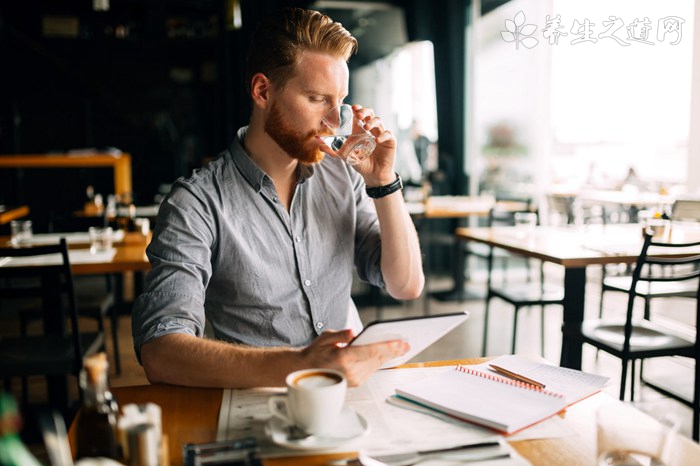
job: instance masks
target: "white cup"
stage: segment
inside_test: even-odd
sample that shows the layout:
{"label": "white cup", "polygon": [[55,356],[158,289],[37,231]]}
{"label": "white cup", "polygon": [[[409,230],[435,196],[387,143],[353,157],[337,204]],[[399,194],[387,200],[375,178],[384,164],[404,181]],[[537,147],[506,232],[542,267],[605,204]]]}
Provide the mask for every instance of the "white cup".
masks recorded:
{"label": "white cup", "polygon": [[345,400],[347,388],[347,380],[341,372],[329,369],[316,368],[297,371],[289,374],[286,378],[287,395],[279,395],[271,396],[268,401],[268,406],[272,415],[281,419],[289,425],[295,425],[310,434],[323,434],[329,432],[337,422],[340,416]]}
{"label": "white cup", "polygon": [[96,253],[108,251],[112,248],[113,240],[113,232],[112,227],[90,227],[88,231],[90,240],[90,252],[94,254]]}
{"label": "white cup", "polygon": [[11,245],[18,245],[24,243],[28,241],[32,238],[33,232],[32,220],[11,220]]}

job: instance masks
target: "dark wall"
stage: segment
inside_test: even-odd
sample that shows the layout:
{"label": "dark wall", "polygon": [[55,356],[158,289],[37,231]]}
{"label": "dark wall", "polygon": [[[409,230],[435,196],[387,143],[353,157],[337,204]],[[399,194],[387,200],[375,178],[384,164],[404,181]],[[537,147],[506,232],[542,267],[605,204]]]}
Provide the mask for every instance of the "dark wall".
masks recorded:
{"label": "dark wall", "polygon": [[[132,154],[134,197],[138,204],[151,203],[160,183],[169,183],[217,154],[230,143],[237,128],[248,122],[249,104],[242,79],[247,45],[255,25],[268,13],[284,6],[308,7],[309,1],[271,0],[241,0],[243,27],[235,31],[226,27],[227,18],[224,0],[111,0],[109,12],[94,12],[90,0],[28,0],[0,3],[0,55],[3,64],[0,76],[0,154],[62,152],[78,148],[117,148]],[[464,33],[468,1],[448,0],[439,9],[422,0],[388,2],[405,8],[410,40],[428,39],[435,43],[441,166],[449,177],[444,184],[446,193],[460,193],[467,188],[463,178],[464,78]],[[111,193],[111,176],[108,170],[26,171],[20,173],[4,170],[0,171],[0,203],[31,202],[32,206],[47,197],[37,187],[50,195],[46,202],[73,210],[82,206],[88,184],[104,195]],[[75,37],[49,37],[42,29],[42,20],[48,17],[72,18],[78,25]]]}

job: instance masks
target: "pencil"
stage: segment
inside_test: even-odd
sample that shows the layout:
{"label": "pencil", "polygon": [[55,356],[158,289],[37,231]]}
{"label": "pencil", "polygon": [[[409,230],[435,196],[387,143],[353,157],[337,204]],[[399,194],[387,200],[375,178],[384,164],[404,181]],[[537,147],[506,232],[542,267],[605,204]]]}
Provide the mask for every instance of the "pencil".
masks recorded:
{"label": "pencil", "polygon": [[515,373],[504,368],[496,365],[490,364],[489,366],[494,370],[499,373],[522,382],[532,385],[540,389],[545,389],[545,384],[534,380],[519,374]]}

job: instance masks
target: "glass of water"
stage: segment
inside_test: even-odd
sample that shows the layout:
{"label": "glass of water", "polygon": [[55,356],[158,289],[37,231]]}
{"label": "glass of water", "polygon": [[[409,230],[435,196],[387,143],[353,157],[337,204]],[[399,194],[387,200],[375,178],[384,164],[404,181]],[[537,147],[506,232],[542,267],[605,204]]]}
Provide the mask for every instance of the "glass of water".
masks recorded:
{"label": "glass of water", "polygon": [[662,423],[641,411],[629,403],[617,402],[601,406],[596,413],[598,466],[662,466],[671,464],[670,460],[672,455],[677,425],[670,426],[666,419]]}
{"label": "glass of water", "polygon": [[348,165],[354,165],[369,157],[376,147],[376,141],[373,135],[362,127],[362,122],[356,119],[352,107],[348,104],[341,104],[330,111],[322,120],[322,125],[330,130],[333,134],[320,136],[322,140],[331,150],[331,154],[341,157]]}
{"label": "glass of water", "polygon": [[11,244],[15,246],[26,243],[32,238],[33,233],[32,220],[11,220]]}
{"label": "glass of water", "polygon": [[110,227],[89,227],[90,248],[90,252],[94,254],[111,250],[113,241],[113,229]]}

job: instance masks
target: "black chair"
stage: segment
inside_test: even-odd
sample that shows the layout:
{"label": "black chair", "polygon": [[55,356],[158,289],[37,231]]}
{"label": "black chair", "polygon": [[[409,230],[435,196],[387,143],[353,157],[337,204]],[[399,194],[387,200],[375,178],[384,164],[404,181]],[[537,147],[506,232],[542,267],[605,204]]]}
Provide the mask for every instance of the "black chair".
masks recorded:
{"label": "black chair", "polygon": [[[515,225],[515,214],[522,212],[533,212],[538,213],[533,209],[531,199],[500,199],[496,200],[494,207],[490,209],[486,222],[486,227],[505,226],[511,226]],[[493,252],[493,263],[499,262],[505,280],[509,260],[522,260],[528,269],[528,280],[531,280],[530,267],[530,262],[528,258],[516,256],[502,249],[497,248]],[[467,242],[464,247],[465,261],[468,265],[470,256],[480,259],[487,262],[493,248],[484,244]],[[487,282],[491,282],[491,275],[493,271],[489,268],[488,273]]]}
{"label": "black chair", "polygon": [[498,298],[514,306],[513,330],[511,352],[515,353],[516,344],[518,311],[524,307],[538,306],[542,307],[541,324],[540,322],[541,332],[540,350],[544,355],[544,307],[551,305],[563,305],[564,295],[564,290],[562,286],[553,286],[546,283],[543,264],[540,262],[540,273],[539,282],[529,280],[525,283],[510,283],[494,284],[492,278],[492,272],[496,248],[490,247],[488,259],[488,270],[487,293],[485,301],[485,307],[484,326],[482,344],[482,356],[486,356],[488,339],[488,330],[490,307],[492,298]]}
{"label": "black chair", "polygon": [[[630,399],[634,401],[635,362],[650,358],[670,356],[681,356],[691,358],[695,361],[694,400],[688,400],[664,391],[659,387],[647,382],[647,385],[693,408],[693,440],[698,440],[700,412],[700,348],[698,342],[696,324],[696,336],[694,341],[658,324],[645,315],[640,319],[635,319],[633,311],[635,298],[639,295],[636,291],[640,286],[649,287],[655,284],[666,284],[682,282],[692,282],[695,289],[695,318],[700,320],[700,254],[697,253],[700,242],[679,244],[656,242],[650,234],[646,234],[642,249],[633,272],[628,298],[625,321],[600,319],[583,321],[580,329],[582,341],[621,359],[622,363],[620,401],[625,399],[628,366],[631,361]],[[674,251],[673,258],[668,256],[668,251]],[[664,258],[664,250],[667,254]]]}
{"label": "black chair", "polygon": [[[0,338],[0,375],[4,381],[6,389],[10,390],[12,377],[46,376],[51,406],[61,409],[69,409],[70,403],[67,387],[67,376],[72,374],[77,377],[82,367],[83,357],[98,352],[104,344],[104,335],[100,332],[80,333],[74,286],[65,238],[55,245],[21,248],[0,248],[0,256],[6,263],[0,267],[0,298],[6,310],[18,305],[19,300],[39,300],[43,312],[44,334],[31,336],[13,335]],[[66,314],[69,318],[69,327],[65,326]]]}
{"label": "black chair", "polygon": [[[653,285],[644,283],[640,284],[635,291],[636,296],[644,299],[644,315],[647,320],[650,312],[651,300],[655,298],[694,298],[696,289],[692,283],[684,282],[658,282]],[[609,291],[626,293],[630,290],[632,279],[631,275],[608,276],[606,268],[602,267],[602,273],[599,312],[599,318],[602,318],[604,303],[604,294]],[[700,222],[700,200],[694,199],[679,199],[674,202],[672,209],[672,219],[680,221]]]}
{"label": "black chair", "polygon": [[[111,335],[113,350],[114,365],[116,374],[121,374],[121,367],[118,332],[119,320],[118,310],[115,301],[113,278],[110,274],[102,276],[86,276],[74,277],[74,286],[76,294],[78,316],[96,320],[99,332],[105,333],[105,318],[109,317],[111,325]],[[42,320],[42,310],[30,307],[20,310],[20,330],[22,335],[27,335],[29,324],[33,321]]]}

